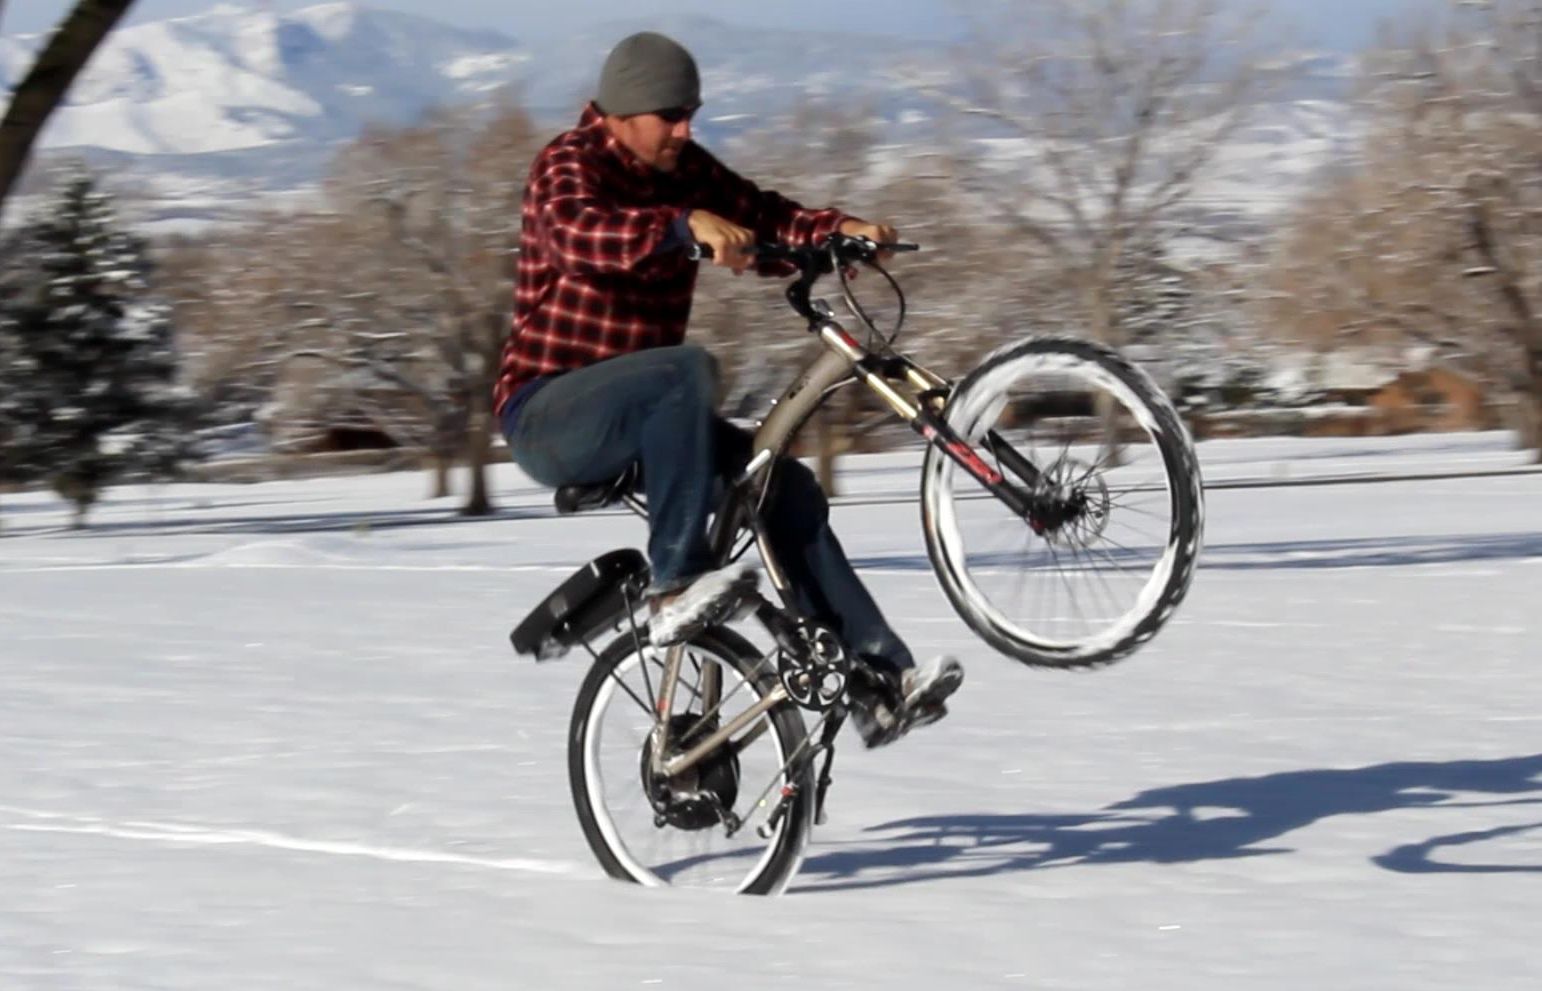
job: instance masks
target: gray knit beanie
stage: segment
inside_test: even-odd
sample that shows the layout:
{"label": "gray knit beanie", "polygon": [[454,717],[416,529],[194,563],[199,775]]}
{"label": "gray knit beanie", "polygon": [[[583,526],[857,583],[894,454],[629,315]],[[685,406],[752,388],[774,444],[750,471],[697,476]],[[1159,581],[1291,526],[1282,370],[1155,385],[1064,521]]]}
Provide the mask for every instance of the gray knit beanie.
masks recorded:
{"label": "gray knit beanie", "polygon": [[694,59],[684,47],[666,36],[651,32],[640,32],[624,39],[611,51],[602,69],[596,102],[602,112],[608,115],[627,116],[680,107],[693,108],[701,104],[699,72]]}

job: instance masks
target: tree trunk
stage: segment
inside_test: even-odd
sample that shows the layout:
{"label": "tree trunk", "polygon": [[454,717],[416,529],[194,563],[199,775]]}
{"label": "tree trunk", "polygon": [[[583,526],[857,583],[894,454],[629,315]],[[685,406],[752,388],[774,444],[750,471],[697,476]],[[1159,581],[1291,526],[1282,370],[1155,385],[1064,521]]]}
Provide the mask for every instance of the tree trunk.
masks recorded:
{"label": "tree trunk", "polygon": [[453,463],[453,456],[439,451],[431,451],[428,456],[428,466],[431,472],[430,492],[429,498],[434,499],[443,498],[451,495],[450,474]]}
{"label": "tree trunk", "polygon": [[[1089,314],[1093,340],[1108,347],[1117,347],[1112,295],[1114,275],[1117,261],[1122,248],[1122,239],[1098,251],[1088,291]],[[1109,467],[1116,467],[1125,464],[1123,444],[1118,434],[1117,414],[1120,407],[1108,393],[1099,393],[1095,399],[1095,413],[1100,423],[1101,449],[1099,456],[1103,464]]]}
{"label": "tree trunk", "polygon": [[1519,397],[1517,430],[1519,443],[1525,449],[1535,452],[1542,463],[1542,317],[1533,306],[1511,252],[1504,250],[1500,225],[1496,219],[1494,203],[1501,188],[1497,183],[1479,189],[1480,194],[1470,212],[1470,227],[1479,256],[1493,271],[1494,284],[1501,303],[1509,313],[1512,339],[1526,359],[1526,391]]}
{"label": "tree trunk", "polygon": [[134,0],[79,0],[60,24],[29,71],[14,88],[7,112],[0,120],[0,210],[29,158],[31,150],[47,119],[62,101],[70,86],[101,42],[132,5]]}
{"label": "tree trunk", "polygon": [[[491,412],[488,399],[474,400],[470,418],[470,428],[467,440],[467,466],[470,473],[470,493],[467,501],[460,511],[462,516],[490,516],[494,510],[487,478],[487,465],[490,459],[492,435],[491,430]],[[480,394],[489,390],[479,390]]]}
{"label": "tree trunk", "polygon": [[1529,381],[1529,391],[1520,394],[1517,398],[1515,425],[1518,447],[1532,452],[1534,462],[1542,464],[1542,368],[1534,366]]}

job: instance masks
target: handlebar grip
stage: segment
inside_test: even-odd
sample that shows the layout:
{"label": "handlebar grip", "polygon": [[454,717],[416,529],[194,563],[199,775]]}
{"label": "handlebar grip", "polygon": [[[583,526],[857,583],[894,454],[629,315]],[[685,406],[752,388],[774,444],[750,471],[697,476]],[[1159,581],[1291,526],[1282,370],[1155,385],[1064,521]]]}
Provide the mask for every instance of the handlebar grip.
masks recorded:
{"label": "handlebar grip", "polygon": [[[693,261],[711,260],[715,258],[715,253],[710,245],[698,242],[692,244],[687,251],[688,258]],[[756,258],[773,255],[777,246],[757,244],[746,247],[743,252],[752,258]]]}
{"label": "handlebar grip", "polygon": [[[778,244],[755,244],[744,249],[745,253],[753,258],[763,259],[784,258],[794,258],[801,249]],[[709,245],[694,241],[687,250],[687,257],[693,261],[711,261],[716,255]],[[904,242],[873,244],[875,250],[888,252],[911,252],[920,250],[920,244]]]}

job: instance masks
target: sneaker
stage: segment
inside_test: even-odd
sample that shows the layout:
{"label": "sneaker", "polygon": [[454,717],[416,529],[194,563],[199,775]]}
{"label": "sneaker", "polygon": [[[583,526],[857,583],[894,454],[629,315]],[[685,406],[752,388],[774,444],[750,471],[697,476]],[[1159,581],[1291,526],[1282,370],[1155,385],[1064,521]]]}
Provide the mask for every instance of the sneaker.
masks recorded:
{"label": "sneaker", "polygon": [[703,574],[679,594],[655,599],[649,626],[649,637],[651,645],[662,648],[687,640],[708,626],[726,620],[738,607],[743,599],[755,591],[759,577],[749,568],[738,564]]}
{"label": "sneaker", "polygon": [[865,745],[871,749],[892,743],[913,729],[936,722],[948,715],[945,700],[961,686],[964,672],[961,664],[953,657],[945,655],[934,659],[925,666],[898,670],[881,668],[875,665],[861,665],[858,669],[865,684],[854,684],[851,695],[850,715]]}

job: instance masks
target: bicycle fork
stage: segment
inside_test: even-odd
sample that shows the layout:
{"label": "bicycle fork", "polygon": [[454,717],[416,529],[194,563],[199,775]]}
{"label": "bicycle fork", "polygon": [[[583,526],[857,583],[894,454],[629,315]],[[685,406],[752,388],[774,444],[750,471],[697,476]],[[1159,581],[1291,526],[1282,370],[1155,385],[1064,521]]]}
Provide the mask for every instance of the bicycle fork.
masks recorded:
{"label": "bicycle fork", "polygon": [[[1020,517],[1029,518],[1036,508],[1032,493],[1041,476],[1039,469],[1019,454],[993,430],[986,433],[981,445],[1023,484],[1016,484],[987,462],[977,449],[950,427],[935,407],[935,400],[946,400],[951,384],[906,358],[898,357],[885,361],[874,357],[834,321],[826,320],[817,327],[818,334],[829,351],[818,360],[807,377],[817,379],[819,366],[833,355],[849,368],[850,373],[874,392],[921,437],[941,450]],[[902,380],[916,392],[912,398],[896,388],[890,380]]]}

